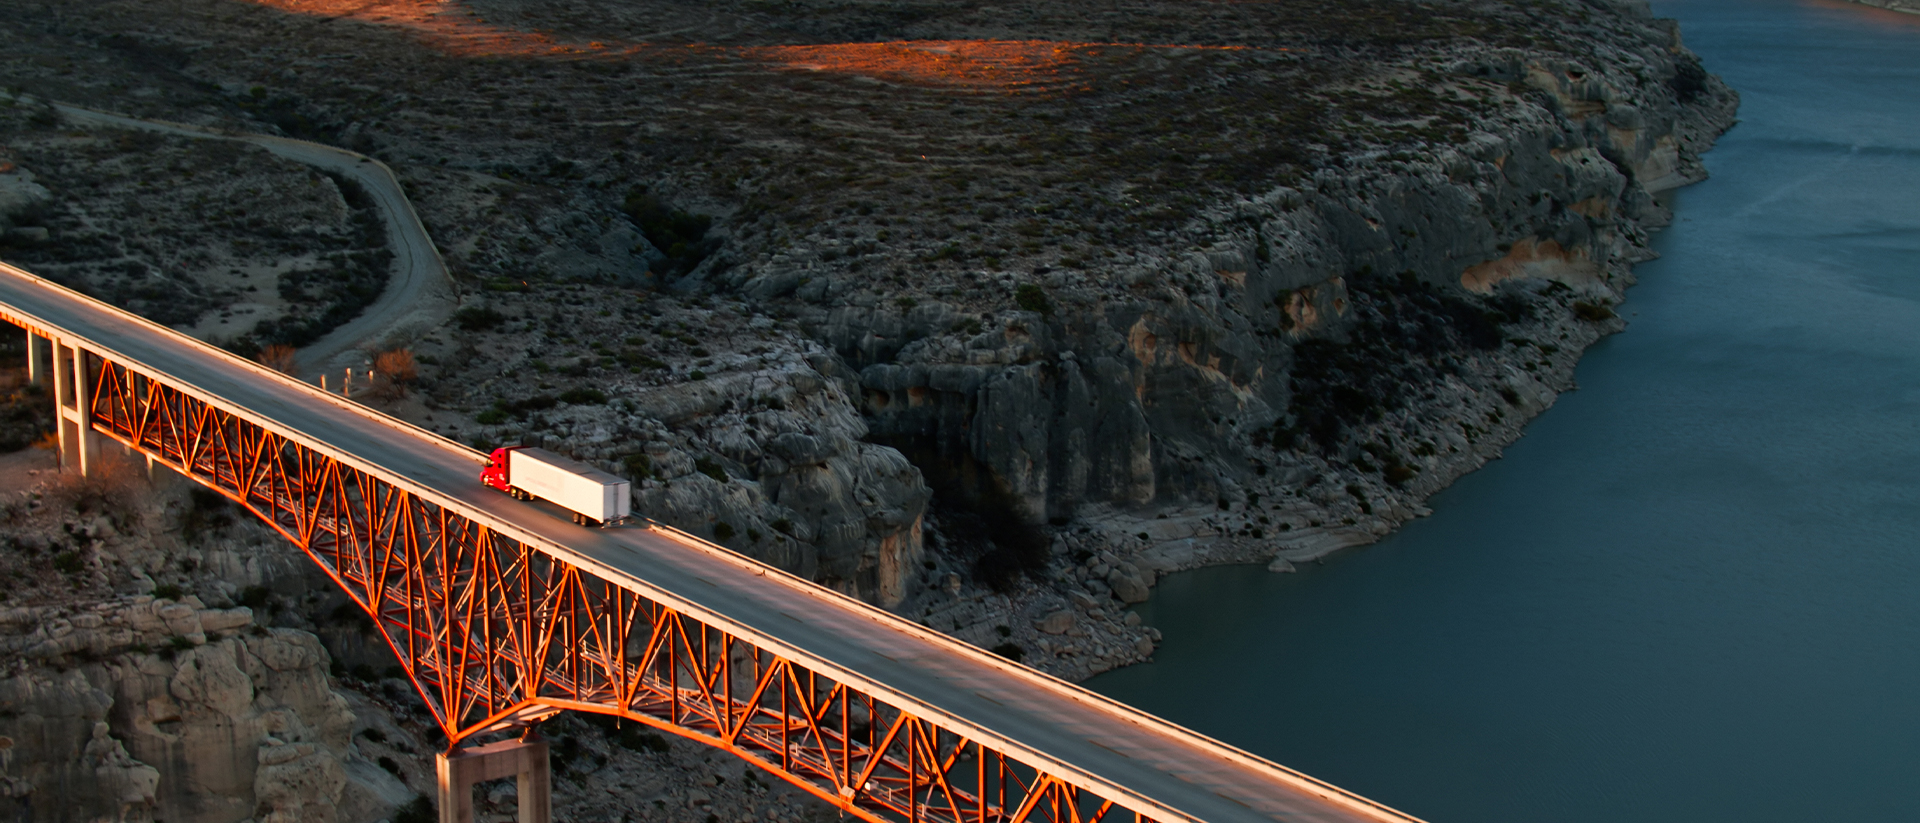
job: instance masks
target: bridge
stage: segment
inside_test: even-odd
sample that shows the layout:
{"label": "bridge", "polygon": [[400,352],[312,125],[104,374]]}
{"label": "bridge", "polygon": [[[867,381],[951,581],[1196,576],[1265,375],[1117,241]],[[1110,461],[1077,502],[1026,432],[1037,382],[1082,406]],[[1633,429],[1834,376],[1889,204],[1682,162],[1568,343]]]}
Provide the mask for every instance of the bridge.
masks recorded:
{"label": "bridge", "polygon": [[442,823],[469,823],[474,781],[519,776],[522,823],[544,823],[549,817],[545,747],[530,731],[540,721],[567,709],[619,716],[729,752],[871,823],[1098,823],[1102,821],[1419,821],[1411,816],[1030,669],[658,523],[601,530],[575,525],[556,506],[516,502],[476,481],[485,456],[467,447],[1,263],[0,319],[27,329],[31,370],[54,383],[62,464],[87,472],[112,441],[226,496],[296,544],[371,617],[450,742],[438,759]]}

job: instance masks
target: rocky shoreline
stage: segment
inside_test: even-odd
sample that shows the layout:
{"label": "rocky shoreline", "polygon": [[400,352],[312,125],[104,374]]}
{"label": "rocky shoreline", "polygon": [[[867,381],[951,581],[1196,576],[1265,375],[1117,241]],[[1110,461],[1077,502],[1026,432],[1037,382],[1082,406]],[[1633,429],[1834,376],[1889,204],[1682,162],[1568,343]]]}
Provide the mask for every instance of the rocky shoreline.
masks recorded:
{"label": "rocky shoreline", "polygon": [[[1510,252],[1503,294],[1531,302],[1527,318],[1503,323],[1498,345],[1454,354],[1447,373],[1419,400],[1344,431],[1344,449],[1252,450],[1253,471],[1221,471],[1217,498],[1143,513],[1136,507],[1106,503],[1080,507],[1068,525],[1051,529],[1051,556],[1038,580],[1008,594],[962,584],[902,605],[900,611],[985,648],[1007,643],[1038,652],[1024,662],[1072,681],[1148,658],[1159,636],[1129,611],[1165,573],[1228,563],[1264,563],[1273,572],[1287,572],[1339,550],[1370,544],[1408,520],[1431,513],[1424,500],[1500,454],[1564,391],[1576,388],[1572,375],[1585,348],[1628,325],[1613,311],[1634,281],[1631,265],[1654,257],[1647,235],[1672,219],[1654,195],[1705,178],[1697,157],[1735,122],[1738,97],[1709,77],[1708,92],[1674,113],[1669,156],[1620,165],[1619,201],[1604,209],[1610,220],[1593,220],[1586,259],[1541,259]],[[1423,170],[1410,164],[1395,168],[1400,174],[1444,174],[1441,163]],[[1476,265],[1460,277],[1469,290],[1488,267]],[[1335,308],[1330,325],[1338,335],[1347,311]],[[879,379],[863,372],[863,383],[889,385],[884,368]],[[1317,287],[1347,290],[1339,277]],[[1578,131],[1560,137],[1579,149]]]}

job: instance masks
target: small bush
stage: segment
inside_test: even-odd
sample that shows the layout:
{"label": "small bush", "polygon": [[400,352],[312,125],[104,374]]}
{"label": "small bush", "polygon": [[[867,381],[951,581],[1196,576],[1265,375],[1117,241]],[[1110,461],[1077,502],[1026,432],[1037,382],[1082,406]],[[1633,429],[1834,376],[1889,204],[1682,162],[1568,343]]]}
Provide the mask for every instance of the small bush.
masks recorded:
{"label": "small bush", "polygon": [[239,604],[253,609],[258,609],[267,605],[271,596],[271,590],[264,586],[247,586],[241,592],[239,598]]}
{"label": "small bush", "polygon": [[717,481],[724,483],[728,482],[728,477],[724,469],[718,462],[706,457],[696,458],[695,465],[696,470]]}
{"label": "small bush", "polygon": [[506,319],[504,315],[490,308],[484,307],[464,307],[455,312],[453,319],[459,328],[466,331],[486,331],[495,328]]}
{"label": "small bush", "polygon": [[152,594],[156,599],[173,600],[178,600],[182,598],[184,593],[180,586],[172,584],[157,585]]}
{"label": "small bush", "polygon": [[196,486],[189,491],[189,505],[183,517],[181,528],[182,535],[190,540],[204,531],[217,530],[232,525],[233,519],[228,511],[229,503],[226,498],[210,489]]}
{"label": "small bush", "polygon": [[622,464],[629,478],[643,478],[652,475],[651,458],[643,453],[626,455],[622,460]]}
{"label": "small bush", "polygon": [[723,542],[729,540],[735,536],[735,529],[729,524],[723,521],[715,524],[713,528],[714,536],[717,541]]}
{"label": "small bush", "polygon": [[647,730],[635,723],[621,726],[618,732],[617,742],[623,747],[633,751],[667,754],[671,748],[669,741],[661,735]]}
{"label": "small bush", "polygon": [[562,393],[558,399],[562,402],[575,405],[598,404],[603,404],[607,402],[608,398],[604,392],[591,388],[575,388]]}
{"label": "small bush", "polygon": [[77,574],[84,569],[85,563],[75,551],[63,551],[54,556],[52,563],[54,568],[59,571],[68,574]]}
{"label": "small bush", "polygon": [[360,736],[374,743],[385,743],[387,739],[386,735],[380,730],[376,728],[367,728],[360,733]]}
{"label": "small bush", "polygon": [[1010,642],[1006,642],[994,646],[991,651],[1015,662],[1022,662],[1024,655],[1024,649],[1017,644]]}
{"label": "small bush", "polygon": [[1576,301],[1572,307],[1576,316],[1583,321],[1598,323],[1603,322],[1616,318],[1617,314],[1609,307],[1603,304],[1589,301]]}
{"label": "small bush", "polygon": [[1040,286],[1033,284],[1022,284],[1015,290],[1015,299],[1017,306],[1023,310],[1036,312],[1044,316],[1050,316],[1053,310],[1049,300]]}
{"label": "small bush", "polygon": [[399,765],[395,760],[390,757],[384,755],[379,757],[377,761],[378,765],[396,776],[401,774]]}
{"label": "small bush", "polygon": [[786,518],[780,518],[773,521],[769,524],[771,528],[783,534],[790,535],[793,533],[793,525],[790,519]]}
{"label": "small bush", "polygon": [[438,818],[436,805],[426,796],[419,796],[398,809],[392,819],[392,823],[437,823]]}

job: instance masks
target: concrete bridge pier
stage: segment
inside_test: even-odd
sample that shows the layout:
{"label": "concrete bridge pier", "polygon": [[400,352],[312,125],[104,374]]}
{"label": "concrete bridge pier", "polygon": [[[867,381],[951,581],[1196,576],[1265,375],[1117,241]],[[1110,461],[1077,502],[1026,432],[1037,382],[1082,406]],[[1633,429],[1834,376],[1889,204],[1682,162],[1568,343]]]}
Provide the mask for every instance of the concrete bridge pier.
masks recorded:
{"label": "concrete bridge pier", "polygon": [[48,351],[50,340],[29,330],[27,334],[27,363],[29,379],[32,384],[43,385],[47,382],[47,372],[50,359]]}
{"label": "concrete bridge pier", "polygon": [[72,340],[52,339],[52,366],[60,463],[62,470],[76,470],[83,475],[90,475],[100,456],[100,435],[92,427],[89,420],[90,395],[93,385],[86,364],[86,352]]}
{"label": "concrete bridge pier", "polygon": [[473,788],[478,783],[508,777],[517,777],[518,803],[517,823],[551,823],[551,778],[548,743],[537,738],[499,742],[436,756],[438,780],[438,807],[440,823],[473,823]]}

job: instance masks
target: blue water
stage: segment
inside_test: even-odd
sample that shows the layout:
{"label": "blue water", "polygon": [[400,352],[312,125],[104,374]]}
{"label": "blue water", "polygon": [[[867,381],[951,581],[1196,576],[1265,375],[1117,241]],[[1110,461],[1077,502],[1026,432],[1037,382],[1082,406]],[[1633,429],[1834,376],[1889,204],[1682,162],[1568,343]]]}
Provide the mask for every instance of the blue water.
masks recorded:
{"label": "blue water", "polygon": [[1814,0],[1689,0],[1656,3],[1656,13],[1680,18],[1688,45],[1745,96],[1740,123],[1707,158],[1713,179],[1677,194],[1677,223],[1656,239],[1663,259],[1643,265],[1625,306],[1632,327],[1590,350],[1569,393],[1499,460],[1432,500],[1436,513],[1378,544],[1287,576],[1236,566],[1175,575],[1162,582],[1144,615],[1166,635],[1156,662],[1096,678],[1093,688],[1437,823],[1920,821],[1920,17]]}

